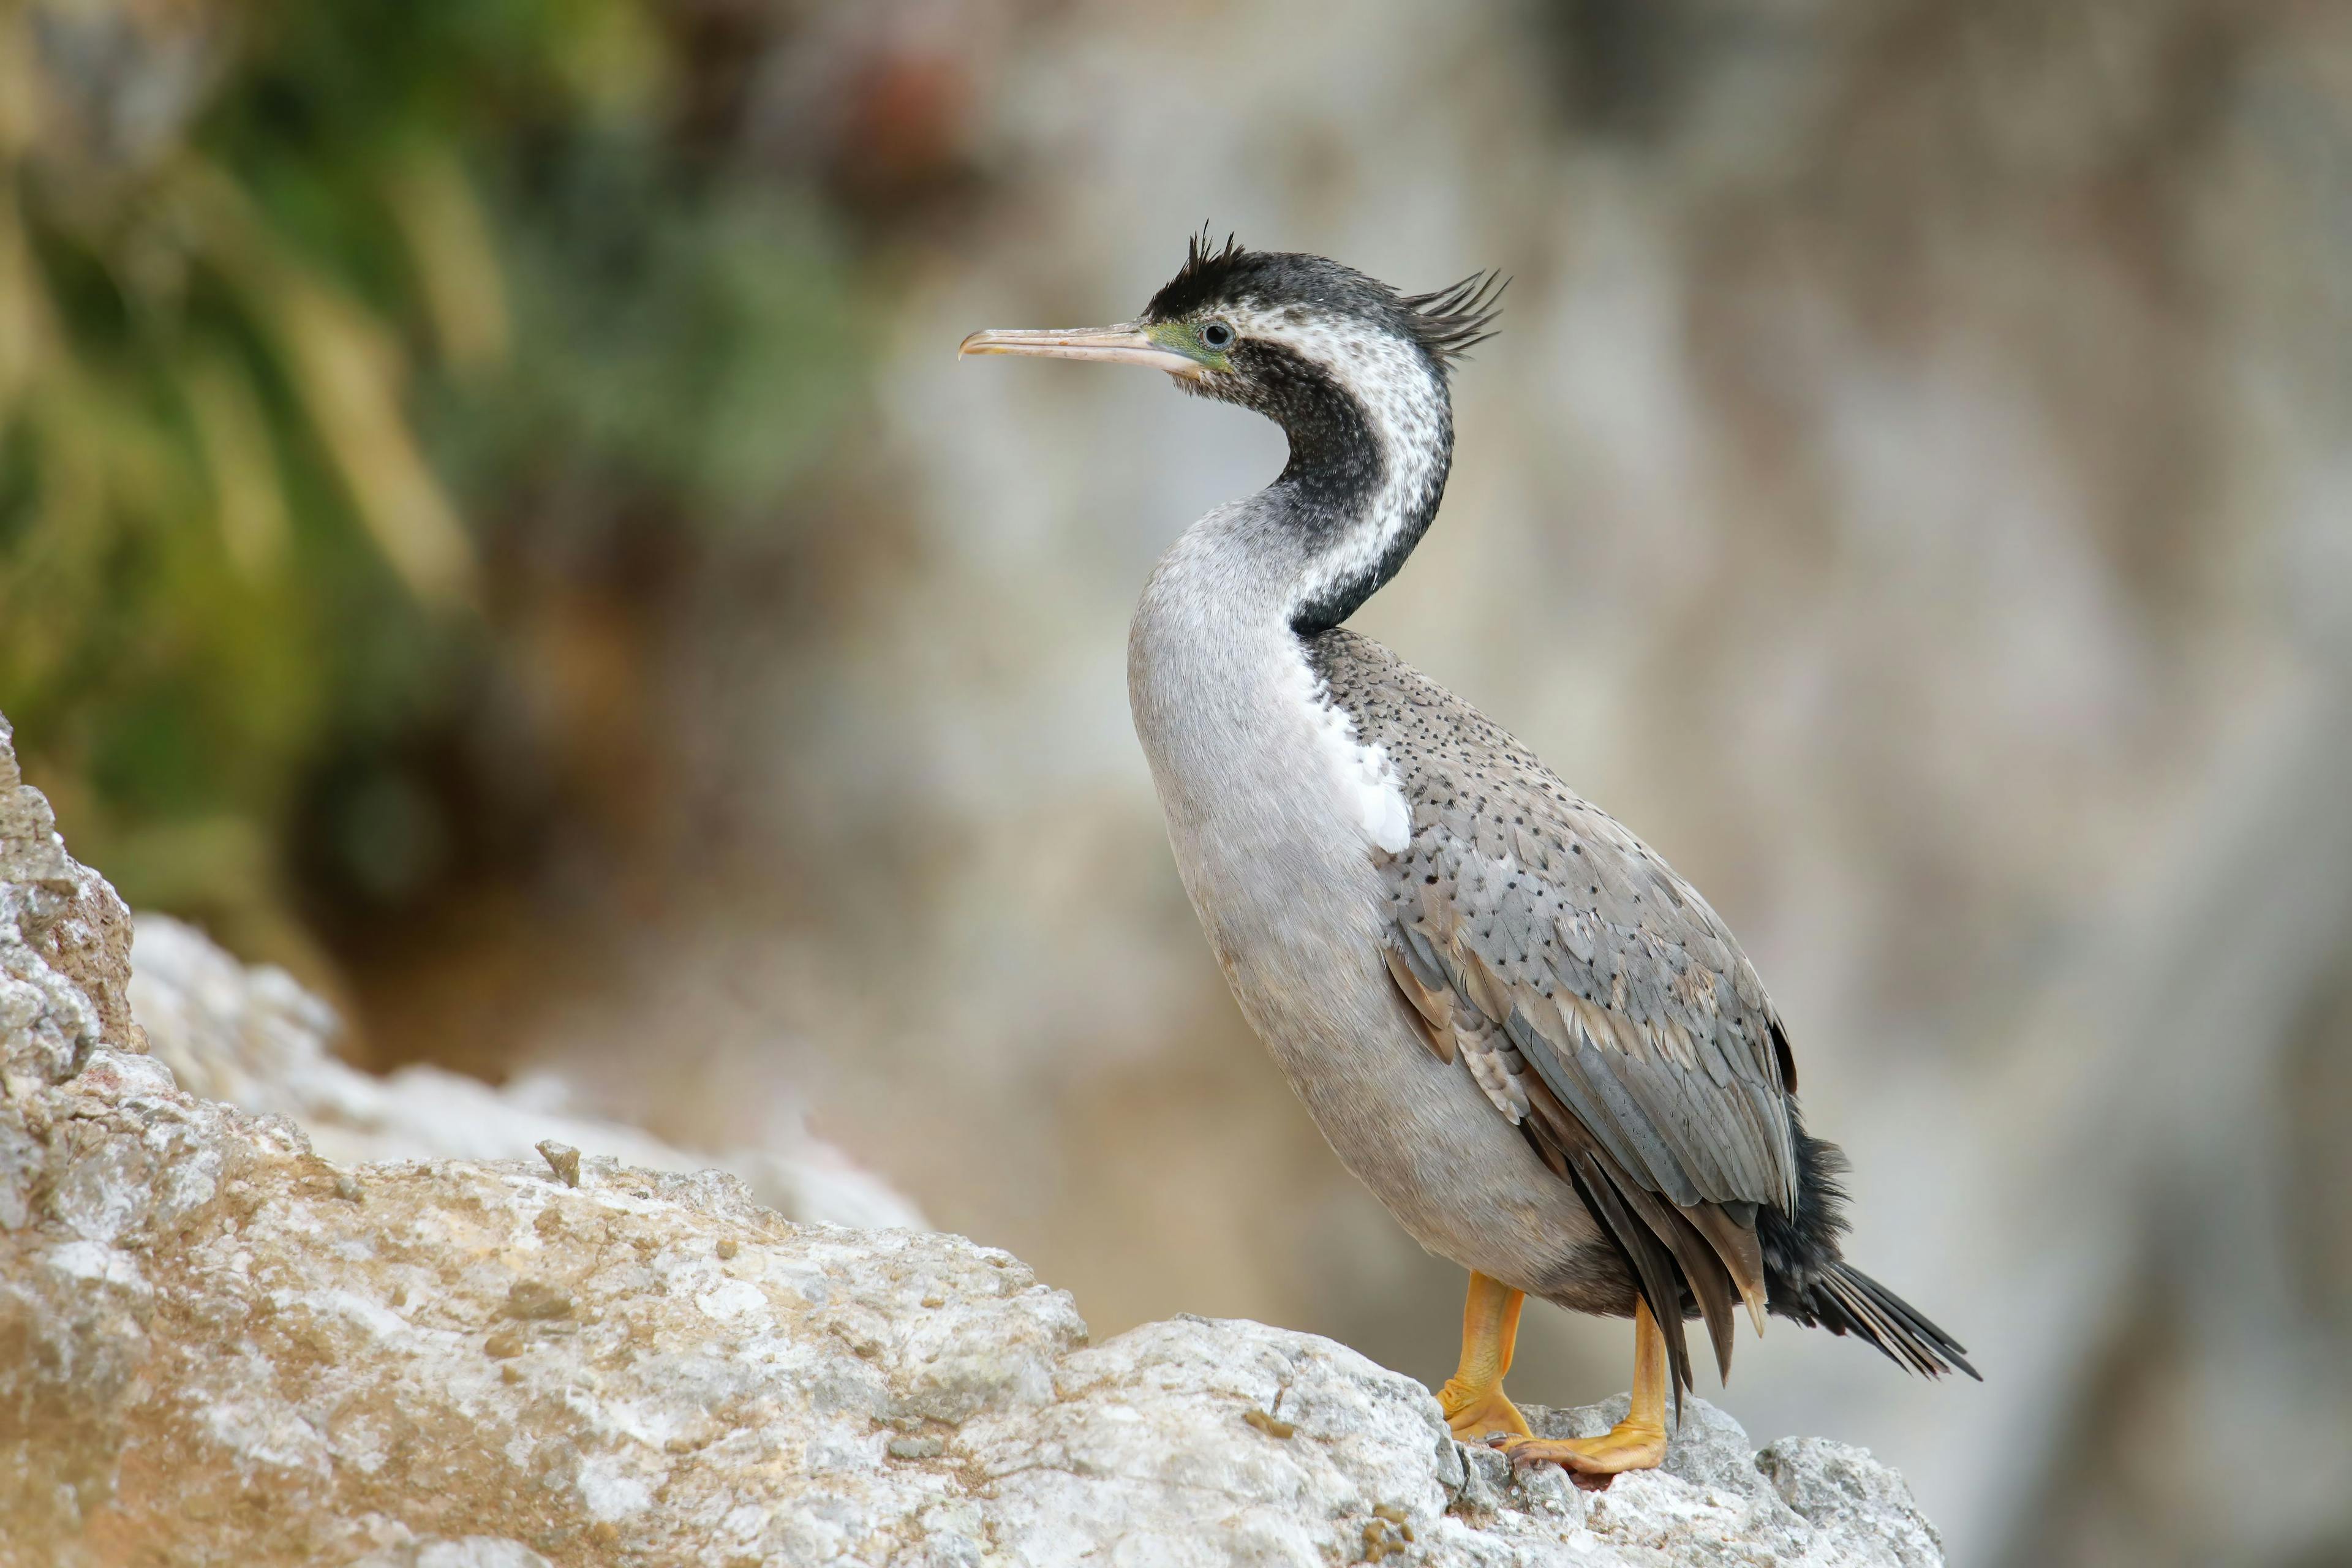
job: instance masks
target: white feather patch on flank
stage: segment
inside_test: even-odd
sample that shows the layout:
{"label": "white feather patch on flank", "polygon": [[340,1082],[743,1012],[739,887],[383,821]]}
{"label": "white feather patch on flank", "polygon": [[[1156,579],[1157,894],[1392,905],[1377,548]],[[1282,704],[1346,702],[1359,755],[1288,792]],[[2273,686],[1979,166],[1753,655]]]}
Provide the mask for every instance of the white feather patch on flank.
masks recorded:
{"label": "white feather patch on flank", "polygon": [[1360,772],[1357,781],[1359,812],[1369,837],[1377,847],[1392,856],[1403,852],[1410,844],[1412,826],[1410,810],[1384,748],[1377,743],[1370,747],[1356,746],[1355,753]]}
{"label": "white feather patch on flank", "polygon": [[1306,710],[1318,743],[1317,749],[1328,765],[1336,807],[1340,817],[1359,827],[1372,845],[1389,855],[1401,854],[1410,846],[1412,816],[1394,766],[1382,745],[1361,743],[1351,716],[1335,701],[1302,656],[1296,660],[1297,695]]}

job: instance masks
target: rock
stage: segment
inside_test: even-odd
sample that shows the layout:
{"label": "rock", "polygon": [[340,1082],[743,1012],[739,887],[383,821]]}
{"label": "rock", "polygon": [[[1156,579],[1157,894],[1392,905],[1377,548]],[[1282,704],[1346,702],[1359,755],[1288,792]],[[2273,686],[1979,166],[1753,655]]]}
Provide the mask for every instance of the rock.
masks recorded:
{"label": "rock", "polygon": [[356,1070],[331,1054],[339,1024],[332,1010],[276,967],[247,967],[182,921],[147,913],[139,917],[127,998],[153,1053],[193,1092],[298,1122],[319,1152],[338,1163],[442,1157],[526,1159],[540,1149],[547,1161],[576,1160],[583,1150],[647,1168],[682,1173],[716,1166],[742,1175],[761,1200],[792,1218],[872,1226],[925,1226],[918,1207],[837,1150],[803,1132],[770,1148],[707,1153],[677,1150],[639,1129],[565,1112],[562,1084],[547,1074],[503,1090],[442,1068],[412,1065],[383,1078]]}
{"label": "rock", "polygon": [[1931,1568],[1944,1561],[1940,1539],[1915,1508],[1908,1489],[1895,1472],[1870,1459],[1866,1452],[1818,1438],[1782,1437],[1755,1457],[1755,1468],[1769,1480],[1781,1500],[1823,1535],[1851,1542],[1855,1561],[1893,1562],[1909,1568]]}
{"label": "rock", "polygon": [[102,879],[68,856],[46,797],[23,783],[13,748],[13,727],[0,715],[0,1080],[58,1081],[79,1070],[91,1050],[104,1044],[141,1049],[126,992],[131,921],[121,900]]}
{"label": "rock", "polygon": [[[1328,1340],[1252,1323],[1179,1317],[1092,1345],[1071,1300],[1009,1256],[954,1236],[792,1222],[728,1173],[640,1170],[592,1152],[565,1180],[543,1158],[334,1163],[290,1121],[192,1093],[128,1025],[121,906],[40,833],[16,832],[6,852],[38,879],[0,889],[8,977],[36,996],[6,1015],[0,1145],[12,1205],[0,1226],[0,1564],[527,1568],[541,1564],[1404,1563],[1454,1565],[1937,1564],[1941,1552],[1898,1478],[1859,1451],[1814,1439],[1786,1439],[1758,1456],[1728,1416],[1692,1401],[1664,1468],[1586,1493],[1549,1468],[1517,1478],[1498,1456],[1454,1444],[1427,1390]],[[310,1109],[353,1087],[287,1040],[320,1037],[299,994],[267,977],[220,970],[204,1016],[306,1082],[269,1091]],[[1547,1432],[1598,1431],[1623,1402],[1531,1416]],[[226,1082],[233,1067],[187,1051],[152,1014],[194,1079]],[[360,1141],[381,1126],[347,1114],[318,1124]],[[19,798],[11,825],[46,822]]]}
{"label": "rock", "polygon": [[457,1540],[424,1540],[369,1553],[352,1563],[350,1568],[551,1568],[548,1559],[510,1540],[487,1536],[470,1536]]}
{"label": "rock", "polygon": [[543,1139],[534,1145],[565,1185],[576,1188],[580,1184],[580,1152],[575,1148],[551,1139]]}

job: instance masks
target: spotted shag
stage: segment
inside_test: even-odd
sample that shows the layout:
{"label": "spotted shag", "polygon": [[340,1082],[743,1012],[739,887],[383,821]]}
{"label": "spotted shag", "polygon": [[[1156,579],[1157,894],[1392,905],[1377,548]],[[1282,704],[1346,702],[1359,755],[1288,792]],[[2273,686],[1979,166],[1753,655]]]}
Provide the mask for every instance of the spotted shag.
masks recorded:
{"label": "spotted shag", "polygon": [[[1195,241],[1181,269],[1133,322],[1097,330],[979,331],[960,352],[1137,363],[1167,372],[1183,390],[1257,410],[1288,436],[1289,460],[1267,489],[1210,512],[1175,542],[1151,576],[1129,630],[1129,689],[1183,882],[1238,1002],[1337,1154],[1425,1248],[1470,1270],[1460,1364],[1439,1398],[1456,1436],[1505,1447],[1516,1459],[1605,1474],[1662,1462],[1668,1400],[1692,1385],[1685,1320],[1703,1322],[1721,1374],[1729,1373],[1737,1309],[1857,1336],[1915,1373],[1974,1372],[1952,1337],[1842,1258],[1842,1156],[1801,1125],[1790,1039],[1756,973],[1719,916],[1639,837],[1579,796],[1500,727],[1342,622],[1400,570],[1438,511],[1454,445],[1450,381],[1465,351],[1491,334],[1503,283],[1492,273],[1413,296],[1326,258]],[[1597,1439],[1538,1440],[1502,1390],[1525,1296],[1635,1321],[1635,1377],[1628,1418]]]}

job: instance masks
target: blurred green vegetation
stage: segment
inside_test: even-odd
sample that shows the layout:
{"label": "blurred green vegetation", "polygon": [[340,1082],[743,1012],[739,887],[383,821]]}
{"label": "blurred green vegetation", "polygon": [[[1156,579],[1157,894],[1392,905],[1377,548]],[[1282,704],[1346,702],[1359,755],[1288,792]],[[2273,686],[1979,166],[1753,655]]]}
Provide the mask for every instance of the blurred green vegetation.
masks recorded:
{"label": "blurred green vegetation", "polygon": [[333,873],[365,888],[413,872],[438,828],[388,762],[462,703],[499,637],[496,564],[511,535],[606,527],[614,500],[679,531],[781,525],[856,384],[857,310],[839,225],[822,195],[713,144],[680,12],[628,0],[31,0],[0,8],[0,695],[34,780],[51,791],[78,847],[137,905],[194,913],[247,952],[299,960],[306,945],[289,882],[296,839],[324,810]]}

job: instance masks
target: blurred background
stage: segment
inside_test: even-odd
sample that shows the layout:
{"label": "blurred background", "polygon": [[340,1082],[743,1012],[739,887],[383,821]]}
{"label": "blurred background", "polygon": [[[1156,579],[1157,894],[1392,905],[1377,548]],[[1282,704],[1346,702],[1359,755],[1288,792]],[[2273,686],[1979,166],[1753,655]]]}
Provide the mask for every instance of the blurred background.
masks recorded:
{"label": "blurred background", "polygon": [[[1783,1330],[1744,1348],[1723,1403],[1761,1439],[1794,1430],[1865,1444],[1902,1468],[1966,1565],[2352,1563],[2352,7],[2322,0],[1522,0],[1129,6],[1099,0],[8,0],[0,5],[0,706],[74,848],[141,908],[181,914],[335,1000],[356,1062],[559,1076],[582,1104],[696,1148],[752,1144],[803,1119],[952,1228],[1014,1250],[1074,1293],[1098,1336],[1183,1310],[1318,1330],[1433,1382],[1451,1368],[1461,1275],[1419,1253],[1336,1165],[1235,1014],[1175,879],[1124,702],[1124,622],[1150,564],[1188,521],[1279,468],[1279,434],[1142,374],[952,359],[968,330],[1131,317],[1204,218],[1255,247],[1319,250],[1417,289],[1492,265],[1516,275],[1502,334],[1457,376],[1459,453],[1444,514],[1407,573],[1356,621],[1495,716],[1674,860],[1741,932],[1796,1037],[1811,1122],[1855,1157],[1855,1255],[1969,1342],[1986,1385],[1922,1386],[1853,1346]],[[1531,1311],[1515,1392],[1573,1404],[1623,1385],[1623,1327]]]}

